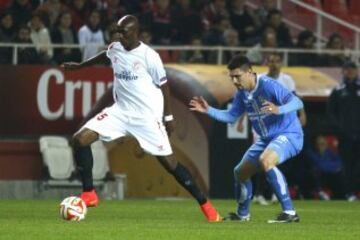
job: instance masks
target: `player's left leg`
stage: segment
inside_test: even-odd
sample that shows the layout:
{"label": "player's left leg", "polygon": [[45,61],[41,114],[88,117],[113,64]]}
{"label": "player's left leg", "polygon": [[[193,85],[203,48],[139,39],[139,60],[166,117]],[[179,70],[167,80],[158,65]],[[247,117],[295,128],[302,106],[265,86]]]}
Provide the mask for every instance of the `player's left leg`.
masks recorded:
{"label": "player's left leg", "polygon": [[183,165],[175,159],[173,155],[167,156],[156,156],[160,163],[169,173],[173,175],[177,182],[183,187],[196,199],[200,206],[202,211],[209,222],[217,222],[222,220],[220,215],[212,205],[210,201],[207,199],[194,180],[188,169]]}
{"label": "player's left leg", "polygon": [[283,212],[274,220],[268,221],[272,223],[295,222],[299,222],[299,218],[295,211],[293,207],[292,201],[289,193],[286,180],[284,176],[281,172],[276,166],[282,163],[289,158],[294,156],[300,152],[302,148],[303,144],[303,136],[295,134],[285,134],[279,136],[272,141],[270,143],[265,150],[261,155],[259,160],[265,172],[268,181],[272,187],[274,192],[281,204]]}
{"label": "player's left leg", "polygon": [[167,133],[161,120],[150,120],[146,119],[139,122],[136,122],[129,124],[128,130],[138,141],[142,149],[156,157],[164,168],[171,174],[172,174],[178,183],[183,187],[196,199],[209,222],[215,222],[223,220],[216,210],[208,200],[195,182],[188,169],[174,158],[172,150]]}

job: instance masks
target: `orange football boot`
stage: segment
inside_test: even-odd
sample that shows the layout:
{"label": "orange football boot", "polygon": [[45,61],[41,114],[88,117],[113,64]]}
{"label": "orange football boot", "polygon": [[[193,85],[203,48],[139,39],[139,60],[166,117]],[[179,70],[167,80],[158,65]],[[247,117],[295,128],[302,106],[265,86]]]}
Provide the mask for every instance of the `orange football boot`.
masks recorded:
{"label": "orange football boot", "polygon": [[80,197],[85,203],[87,207],[96,207],[99,203],[99,199],[95,190],[94,188],[93,190],[84,192],[83,191]]}
{"label": "orange football boot", "polygon": [[203,204],[200,206],[202,211],[206,218],[207,218],[208,222],[219,222],[223,221],[223,218],[221,216],[213,206],[210,201],[207,201],[207,202]]}

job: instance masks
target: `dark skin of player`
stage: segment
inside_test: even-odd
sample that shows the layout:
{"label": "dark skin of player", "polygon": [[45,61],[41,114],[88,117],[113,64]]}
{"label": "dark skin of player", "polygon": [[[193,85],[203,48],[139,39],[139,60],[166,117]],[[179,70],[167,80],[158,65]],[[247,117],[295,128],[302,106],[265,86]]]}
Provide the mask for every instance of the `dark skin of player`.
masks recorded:
{"label": "dark skin of player", "polygon": [[[117,31],[119,34],[119,40],[123,46],[128,52],[134,49],[140,45],[139,36],[139,24],[137,18],[130,15],[128,15],[119,20],[117,24]],[[84,67],[93,65],[98,64],[103,64],[109,61],[106,55],[106,51],[102,51],[96,56],[85,61],[81,63],[69,62],[62,65],[65,70],[75,70],[80,69]],[[73,137],[73,144],[79,146],[85,146],[89,145],[97,140],[100,135],[96,132],[86,128],[85,128],[80,131],[76,132]],[[178,162],[173,156],[173,154],[168,156],[155,156],[159,161],[163,167],[169,171],[173,171],[176,167]],[[160,87],[164,97],[164,116],[168,115],[172,115],[171,111],[170,102],[170,93],[169,88],[167,82]],[[95,107],[88,116],[93,116],[105,107],[109,105],[108,98],[107,96],[107,100],[98,102]],[[164,123],[169,136],[174,129],[174,121],[169,121]],[[105,95],[110,95],[109,90]]]}

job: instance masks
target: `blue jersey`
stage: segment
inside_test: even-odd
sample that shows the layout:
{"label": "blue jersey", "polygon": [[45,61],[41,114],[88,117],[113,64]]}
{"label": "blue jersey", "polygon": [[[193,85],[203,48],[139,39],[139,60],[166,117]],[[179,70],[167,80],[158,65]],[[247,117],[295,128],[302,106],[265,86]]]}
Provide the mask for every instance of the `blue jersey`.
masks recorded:
{"label": "blue jersey", "polygon": [[231,109],[223,111],[212,108],[209,108],[208,113],[209,115],[218,120],[226,122],[235,122],[243,113],[247,112],[250,121],[257,134],[263,139],[270,139],[285,133],[298,133],[303,134],[302,128],[299,120],[298,119],[296,111],[292,111],[281,114],[275,114],[267,113],[260,111],[265,100],[273,103],[278,106],[282,106],[293,100],[296,96],[276,81],[267,76],[261,76],[257,81],[255,89],[251,91],[243,90],[239,90],[234,97]]}

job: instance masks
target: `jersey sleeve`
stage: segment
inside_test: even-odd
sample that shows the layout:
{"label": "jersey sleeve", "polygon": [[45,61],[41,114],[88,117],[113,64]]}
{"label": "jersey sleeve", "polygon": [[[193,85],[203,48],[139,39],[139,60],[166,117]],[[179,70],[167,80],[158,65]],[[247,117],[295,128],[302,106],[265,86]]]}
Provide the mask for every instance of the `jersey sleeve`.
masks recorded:
{"label": "jersey sleeve", "polygon": [[207,114],[211,117],[219,121],[229,123],[233,123],[245,112],[245,108],[242,101],[241,96],[242,95],[238,92],[235,96],[230,109],[226,110],[221,110],[211,107],[209,107]]}
{"label": "jersey sleeve", "polygon": [[110,59],[111,59],[112,54],[115,43],[116,42],[111,42],[113,43],[110,43],[108,47],[106,52],[106,56]]}
{"label": "jersey sleeve", "polygon": [[162,61],[158,53],[151,51],[150,53],[146,55],[147,59],[148,67],[148,71],[153,80],[154,84],[158,86],[160,86],[165,83],[167,82],[166,72],[163,65]]}

